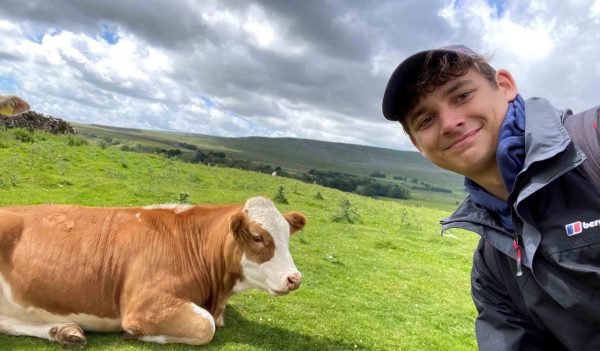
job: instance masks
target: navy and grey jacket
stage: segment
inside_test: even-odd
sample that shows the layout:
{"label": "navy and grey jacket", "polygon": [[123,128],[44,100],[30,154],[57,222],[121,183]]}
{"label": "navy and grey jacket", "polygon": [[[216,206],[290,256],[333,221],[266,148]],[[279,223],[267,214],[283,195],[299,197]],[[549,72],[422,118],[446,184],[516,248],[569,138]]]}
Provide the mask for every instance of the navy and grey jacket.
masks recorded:
{"label": "navy and grey jacket", "polygon": [[[501,226],[495,214],[475,204],[470,197],[448,218],[442,221],[442,230],[460,227],[477,233],[482,237],[474,254],[471,280],[473,298],[479,314],[476,321],[476,331],[479,348],[484,351],[533,350],[600,350],[600,185],[582,164],[600,160],[600,154],[589,157],[573,142],[563,124],[563,119],[571,115],[570,111],[558,111],[544,99],[528,99],[526,103],[525,149],[526,155],[523,169],[517,176],[514,188],[507,201],[511,208],[515,232],[509,232]],[[522,254],[522,276],[517,276],[517,248]],[[597,149],[598,141],[595,137],[593,148],[583,147],[586,152]],[[593,169],[600,169],[597,163]]]}

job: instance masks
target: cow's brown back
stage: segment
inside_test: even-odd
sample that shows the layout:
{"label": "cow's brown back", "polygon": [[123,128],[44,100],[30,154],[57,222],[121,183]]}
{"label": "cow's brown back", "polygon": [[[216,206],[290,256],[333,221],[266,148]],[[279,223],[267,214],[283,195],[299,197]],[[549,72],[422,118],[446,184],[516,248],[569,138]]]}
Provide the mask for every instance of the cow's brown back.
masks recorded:
{"label": "cow's brown back", "polygon": [[[24,307],[34,306],[56,314],[84,313],[100,317],[116,318],[120,316],[122,303],[147,289],[155,290],[161,286],[167,291],[189,292],[191,300],[206,298],[211,292],[207,290],[214,272],[207,271],[201,264],[214,258],[225,243],[227,231],[227,213],[238,210],[240,206],[208,207],[197,206],[181,213],[171,209],[119,208],[99,208],[53,205],[4,208],[0,212],[0,272],[5,281],[10,285],[13,299]],[[206,282],[203,292],[202,281]]]}

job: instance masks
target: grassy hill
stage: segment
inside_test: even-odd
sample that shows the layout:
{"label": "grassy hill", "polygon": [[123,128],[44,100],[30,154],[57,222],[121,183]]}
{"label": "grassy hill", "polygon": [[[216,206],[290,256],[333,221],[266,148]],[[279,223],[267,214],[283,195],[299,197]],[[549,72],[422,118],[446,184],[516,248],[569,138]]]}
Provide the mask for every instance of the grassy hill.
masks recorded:
{"label": "grassy hill", "polygon": [[234,158],[246,159],[281,167],[292,172],[306,172],[314,168],[322,170],[336,171],[363,176],[367,176],[374,171],[383,172],[389,180],[396,176],[419,179],[437,186],[445,186],[451,189],[463,189],[462,177],[437,167],[416,152],[403,151],[359,145],[290,138],[272,138],[256,137],[230,138],[191,134],[91,125],[73,123],[74,127],[85,136],[95,135],[128,142],[168,148],[179,147],[182,151],[190,153],[195,151],[180,147],[182,143],[196,146],[200,149],[226,152]]}
{"label": "grassy hill", "polygon": [[[449,209],[432,206],[428,202],[372,199],[294,180],[245,171],[187,163],[155,155],[120,151],[116,148],[103,148],[98,144],[75,136],[55,136],[38,132],[31,134],[22,130],[7,130],[0,133],[0,205],[51,203],[64,203],[100,206],[121,205],[134,206],[179,201],[188,196],[188,201],[194,203],[240,203],[249,197],[259,195],[274,196],[282,185],[289,204],[278,204],[280,211],[298,210],[307,215],[309,222],[304,231],[292,237],[290,249],[297,266],[303,272],[303,283],[300,289],[284,297],[274,298],[262,291],[248,291],[235,295],[229,302],[225,312],[226,326],[218,329],[214,340],[203,350],[475,350],[474,322],[475,310],[470,299],[469,278],[471,255],[477,239],[474,234],[459,231],[440,237],[438,220],[449,214]],[[194,350],[199,349],[181,345],[161,345],[122,341],[118,334],[93,334],[88,334],[88,350]],[[24,337],[0,336],[0,350],[60,350],[58,346],[47,341]],[[331,220],[340,211],[343,200],[349,201],[362,221],[353,224]],[[151,132],[135,132],[145,141],[159,143]],[[230,145],[220,144],[222,148],[234,148]],[[209,137],[197,140],[208,143]],[[323,199],[315,198],[318,191]]]}

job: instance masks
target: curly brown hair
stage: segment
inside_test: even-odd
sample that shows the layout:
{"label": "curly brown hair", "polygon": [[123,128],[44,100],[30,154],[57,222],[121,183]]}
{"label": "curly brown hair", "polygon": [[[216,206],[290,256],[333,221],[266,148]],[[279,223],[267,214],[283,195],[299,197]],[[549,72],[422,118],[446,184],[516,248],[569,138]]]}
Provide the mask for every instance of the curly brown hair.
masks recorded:
{"label": "curly brown hair", "polygon": [[486,79],[493,87],[497,88],[495,76],[496,71],[488,62],[488,58],[479,55],[473,56],[465,54],[453,52],[432,50],[427,55],[415,77],[414,83],[405,87],[402,98],[403,102],[398,105],[398,109],[395,113],[400,116],[399,120],[402,125],[405,132],[410,135],[408,122],[404,117],[410,113],[422,99],[439,87],[454,79],[464,76],[471,69],[473,69]]}

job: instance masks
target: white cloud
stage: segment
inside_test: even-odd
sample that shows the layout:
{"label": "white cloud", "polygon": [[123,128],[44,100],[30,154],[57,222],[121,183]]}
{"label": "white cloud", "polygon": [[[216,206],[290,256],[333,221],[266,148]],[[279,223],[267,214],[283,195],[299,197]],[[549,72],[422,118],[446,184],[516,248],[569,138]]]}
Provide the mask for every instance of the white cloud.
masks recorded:
{"label": "white cloud", "polygon": [[458,13],[457,4],[456,0],[452,0],[444,7],[438,12],[438,15],[442,18],[446,20],[453,28],[457,28],[461,25],[458,19]]}
{"label": "white cloud", "polygon": [[[480,46],[485,51],[497,51],[510,53],[521,61],[535,62],[543,60],[552,52],[556,38],[556,19],[546,20],[532,15],[528,21],[516,21],[512,17],[511,8],[507,9],[500,15],[495,7],[487,1],[481,0],[474,0],[457,2],[453,1],[439,12],[440,17],[444,18],[452,27],[457,28],[463,27],[466,32],[480,35]],[[535,10],[539,11],[543,4],[531,1],[529,11]]]}
{"label": "white cloud", "polygon": [[600,0],[595,0],[590,9],[590,16],[594,21],[596,24],[600,23]]}
{"label": "white cloud", "polygon": [[[227,136],[288,136],[410,149],[410,143],[398,125],[384,120],[381,114],[381,98],[389,75],[401,60],[416,51],[452,43],[463,43],[482,53],[494,53],[494,66],[509,68],[516,78],[524,96],[539,95],[547,97],[559,107],[568,106],[578,110],[598,103],[595,88],[599,78],[600,0],[540,0],[521,2],[474,0],[418,0],[370,2],[322,1],[317,5],[308,2],[210,1],[174,0],[167,5],[160,1],[148,0],[142,9],[132,1],[105,0],[96,4],[58,0],[24,6],[17,0],[6,0],[0,10],[0,86],[28,98],[34,110],[77,121],[159,129],[172,129]],[[108,28],[119,40],[109,42],[103,36]]]}
{"label": "white cloud", "polygon": [[268,47],[275,39],[276,35],[273,27],[269,23],[268,19],[263,11],[256,7],[252,7],[248,14],[247,19],[242,28],[253,37],[259,46]]}

